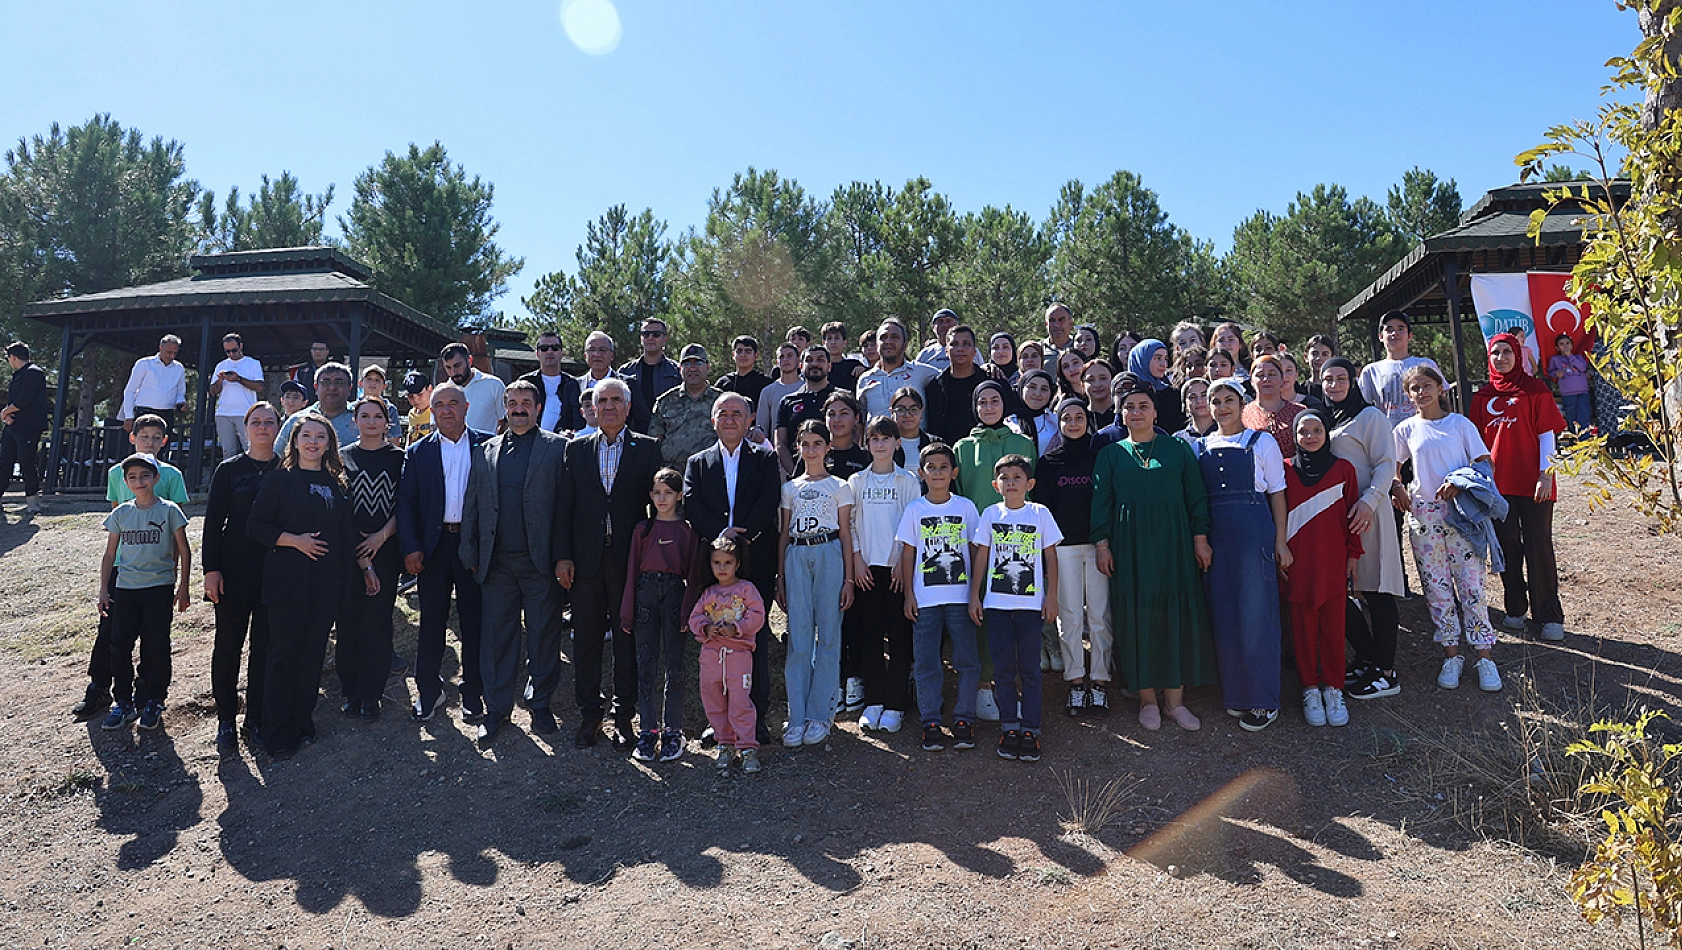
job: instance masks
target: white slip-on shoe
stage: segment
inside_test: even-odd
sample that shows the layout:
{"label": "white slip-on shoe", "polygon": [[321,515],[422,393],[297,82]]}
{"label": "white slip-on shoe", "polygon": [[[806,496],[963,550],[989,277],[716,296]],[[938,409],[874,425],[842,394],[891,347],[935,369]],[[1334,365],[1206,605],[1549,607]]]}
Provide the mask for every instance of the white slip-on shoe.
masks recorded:
{"label": "white slip-on shoe", "polygon": [[1456,655],[1445,659],[1440,670],[1437,682],[1440,688],[1452,690],[1459,686],[1465,660],[1463,656]]}
{"label": "white slip-on shoe", "polygon": [[1502,681],[1494,661],[1488,657],[1483,657],[1478,660],[1474,666],[1478,681],[1479,688],[1486,692],[1499,692],[1502,688]]}

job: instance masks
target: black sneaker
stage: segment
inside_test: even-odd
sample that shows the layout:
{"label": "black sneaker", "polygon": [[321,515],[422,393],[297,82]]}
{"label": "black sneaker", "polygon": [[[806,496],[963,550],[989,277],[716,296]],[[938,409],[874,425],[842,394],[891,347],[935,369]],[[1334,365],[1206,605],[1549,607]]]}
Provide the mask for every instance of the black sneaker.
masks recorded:
{"label": "black sneaker", "polygon": [[481,697],[462,694],[460,704],[462,721],[469,724],[478,724],[484,720],[485,712],[483,701]]}
{"label": "black sneaker", "polygon": [[353,699],[346,699],[342,704],[340,710],[341,714],[348,718],[358,718],[361,714],[361,702]]}
{"label": "black sneaker", "polygon": [[75,720],[84,722],[97,718],[112,705],[112,697],[108,691],[94,687],[90,684],[82,699],[72,707],[72,713]]}
{"label": "black sneaker", "polygon": [[937,751],[945,748],[944,733],[939,723],[927,723],[922,726],[922,749],[926,751]]}
{"label": "black sneaker", "polygon": [[648,731],[641,734],[632,753],[632,757],[639,761],[649,762],[656,761],[659,757],[659,748],[660,742],[658,734],[652,731]]}
{"label": "black sneaker", "polygon": [[975,748],[976,744],[973,725],[968,721],[959,719],[955,721],[951,730],[954,750],[966,750]]}
{"label": "black sneaker", "polygon": [[237,754],[239,743],[238,731],[235,723],[231,721],[224,721],[219,723],[216,739],[216,744],[219,754]]}
{"label": "black sneaker", "polygon": [[418,699],[415,704],[411,709],[409,715],[410,720],[414,722],[428,722],[433,718],[435,711],[435,707],[424,707]]}
{"label": "black sneaker", "polygon": [[1104,683],[1091,683],[1087,690],[1087,704],[1086,711],[1088,715],[1102,718],[1108,716],[1110,709],[1107,699],[1107,693]]}
{"label": "black sneaker", "polygon": [[1354,667],[1347,670],[1344,678],[1345,690],[1374,676],[1378,673],[1375,667],[1367,663],[1357,663]]}
{"label": "black sneaker", "polygon": [[1379,672],[1367,679],[1346,689],[1345,696],[1360,700],[1368,700],[1398,695],[1401,689],[1397,676],[1392,673],[1388,674]]}
{"label": "black sneaker", "polygon": [[360,705],[360,715],[362,720],[366,722],[373,722],[379,720],[381,713],[381,705],[379,700],[363,700]]}
{"label": "black sneaker", "polygon": [[668,730],[661,735],[659,749],[659,761],[664,762],[675,761],[683,756],[685,744],[683,734],[678,730]]}
{"label": "black sneaker", "polygon": [[138,729],[150,731],[161,727],[161,719],[164,709],[164,703],[158,700],[149,700],[139,714],[137,725]]}
{"label": "black sneaker", "polygon": [[138,713],[131,702],[118,701],[111,706],[109,713],[102,723],[101,728],[106,731],[114,731],[122,728],[132,722],[138,717]]}
{"label": "black sneaker", "polygon": [[1279,715],[1278,710],[1260,709],[1252,709],[1244,712],[1240,719],[1239,724],[1242,729],[1251,732],[1260,732],[1276,721]]}
{"label": "black sneaker", "polygon": [[1088,694],[1085,687],[1074,686],[1069,689],[1066,707],[1066,714],[1072,718],[1078,718],[1086,713],[1088,701]]}
{"label": "black sneaker", "polygon": [[1012,760],[1018,759],[1023,737],[1020,730],[1011,729],[1004,732],[1001,736],[998,748],[998,755],[1002,758]]}
{"label": "black sneaker", "polygon": [[1035,733],[1025,731],[1022,734],[1016,757],[1018,761],[1029,762],[1037,762],[1040,758],[1041,749],[1038,737]]}

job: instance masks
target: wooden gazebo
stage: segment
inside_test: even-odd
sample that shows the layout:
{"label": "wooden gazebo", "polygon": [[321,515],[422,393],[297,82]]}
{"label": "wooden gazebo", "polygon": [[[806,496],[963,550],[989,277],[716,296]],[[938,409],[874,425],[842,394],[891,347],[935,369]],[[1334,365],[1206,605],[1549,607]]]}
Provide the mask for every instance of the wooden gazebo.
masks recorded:
{"label": "wooden gazebo", "polygon": [[[221,359],[220,337],[227,332],[240,332],[247,353],[263,362],[266,371],[281,371],[317,341],[326,341],[355,368],[363,356],[385,356],[402,365],[430,365],[442,347],[456,339],[455,329],[372,288],[370,269],[333,247],[305,247],[192,256],[193,277],[29,304],[22,314],[61,329],[59,376],[46,485],[48,492],[102,487],[102,473],[93,470],[127,446],[108,449],[91,433],[69,433],[64,429],[65,397],[72,359],[94,342],[139,355],[153,354],[162,335],[173,332],[184,340],[180,361],[201,374]],[[187,435],[186,476],[189,486],[203,488],[208,441],[215,441],[207,386],[196,386],[196,406]]]}
{"label": "wooden gazebo", "polygon": [[[1575,202],[1565,202],[1547,215],[1537,238],[1528,234],[1531,212],[1548,207],[1542,192],[1562,187],[1556,183],[1516,184],[1490,191],[1462,215],[1459,225],[1431,236],[1340,308],[1338,322],[1350,321],[1363,328],[1375,359],[1383,355],[1378,346],[1378,323],[1384,313],[1403,309],[1416,325],[1447,325],[1453,343],[1455,384],[1469,385],[1462,319],[1469,315],[1476,327],[1476,313],[1471,294],[1471,274],[1570,271],[1580,258],[1583,248],[1583,212]],[[1612,182],[1612,200],[1621,203],[1629,198],[1629,182],[1620,180]]]}

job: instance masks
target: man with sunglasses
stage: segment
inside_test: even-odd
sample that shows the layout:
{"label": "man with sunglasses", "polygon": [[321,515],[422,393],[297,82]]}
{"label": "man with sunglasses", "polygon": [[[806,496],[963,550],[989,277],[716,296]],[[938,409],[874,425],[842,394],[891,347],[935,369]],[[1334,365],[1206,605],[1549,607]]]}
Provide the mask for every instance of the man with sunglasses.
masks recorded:
{"label": "man with sunglasses", "polygon": [[585,425],[579,404],[581,387],[578,379],[566,373],[562,368],[564,349],[558,332],[552,329],[543,331],[538,337],[535,347],[540,368],[519,378],[535,384],[539,391],[540,429],[556,432],[569,438]]}
{"label": "man with sunglasses", "polygon": [[222,341],[226,358],[216,365],[208,393],[216,399],[215,416],[217,437],[224,459],[250,449],[244,424],[245,414],[256,402],[266,386],[261,365],[257,359],[245,356],[241,336],[237,333],[227,333]]}
{"label": "man with sunglasses", "polygon": [[640,329],[642,356],[621,366],[618,372],[631,390],[630,427],[632,431],[646,434],[650,428],[655,401],[668,390],[682,383],[680,366],[665,355],[668,336],[667,324],[657,317],[644,320]]}

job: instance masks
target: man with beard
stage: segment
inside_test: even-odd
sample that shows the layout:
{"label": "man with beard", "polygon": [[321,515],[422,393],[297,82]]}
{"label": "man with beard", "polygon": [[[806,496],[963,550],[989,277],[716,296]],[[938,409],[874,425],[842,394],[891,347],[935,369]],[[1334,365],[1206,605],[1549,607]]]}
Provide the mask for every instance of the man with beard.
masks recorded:
{"label": "man with beard", "polygon": [[859,376],[857,394],[869,420],[890,417],[893,394],[903,387],[914,388],[926,401],[927,385],[938,375],[939,370],[925,363],[906,361],[905,356],[907,332],[903,322],[889,317],[877,329],[878,365]]}
{"label": "man with beard", "polygon": [[444,371],[451,381],[464,389],[468,403],[467,426],[490,434],[500,431],[506,412],[504,399],[505,385],[501,379],[483,372],[472,365],[471,353],[465,344],[450,343],[441,351],[440,358]]}
{"label": "man with beard", "polygon": [[794,437],[801,423],[810,420],[824,421],[824,403],[835,389],[829,382],[830,363],[828,350],[821,344],[807,346],[801,357],[802,387],[783,398],[776,415],[776,432],[775,445],[784,476],[791,476],[796,471],[797,457],[794,446]]}
{"label": "man with beard", "polygon": [[476,734],[482,747],[490,744],[509,720],[517,697],[523,614],[531,728],[536,734],[551,735],[559,728],[549,704],[558,681],[561,608],[560,565],[555,542],[568,528],[557,503],[566,443],[559,435],[539,429],[538,388],[523,379],[505,389],[507,431],[489,440],[473,454],[462,518],[460,550],[482,589],[483,611],[480,672],[483,682],[485,717]]}

